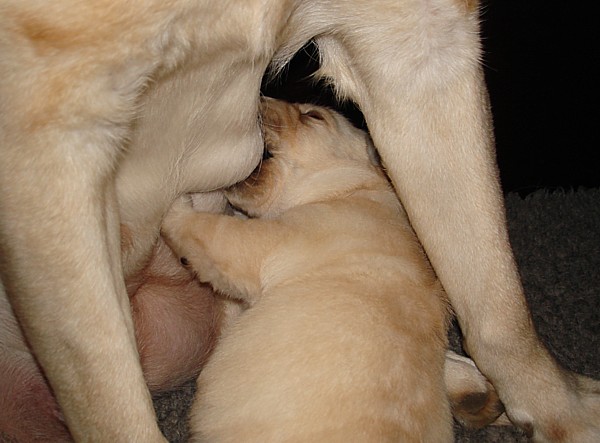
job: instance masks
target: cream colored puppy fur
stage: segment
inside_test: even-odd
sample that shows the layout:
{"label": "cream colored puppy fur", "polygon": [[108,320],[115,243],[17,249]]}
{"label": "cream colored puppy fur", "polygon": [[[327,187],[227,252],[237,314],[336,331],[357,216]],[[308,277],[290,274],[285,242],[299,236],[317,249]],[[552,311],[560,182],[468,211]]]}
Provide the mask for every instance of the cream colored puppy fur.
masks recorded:
{"label": "cream colored puppy fur", "polygon": [[452,441],[451,416],[443,379],[447,310],[444,294],[387,178],[369,159],[369,138],[338,114],[310,105],[294,105],[269,100],[262,114],[266,148],[273,157],[265,160],[250,178],[227,193],[231,202],[253,218],[246,221],[226,215],[193,212],[191,205],[178,204],[165,220],[161,231],[171,248],[188,263],[201,281],[210,283],[217,289],[250,306],[224,334],[208,364],[200,375],[196,400],[191,417],[192,431],[199,441],[222,442],[281,442],[285,441],[362,442],[431,442]]}
{"label": "cream colored puppy fur", "polygon": [[251,172],[259,160],[262,144],[256,118],[261,78],[270,63],[279,68],[309,39],[316,40],[322,59],[321,74],[329,78],[341,96],[353,99],[364,113],[372,137],[417,234],[457,314],[472,358],[497,389],[511,419],[539,441],[600,441],[600,396],[597,382],[571,374],[559,367],[537,338],[526,305],[506,232],[502,199],[495,166],[490,115],[481,68],[477,1],[463,0],[249,0],[242,2],[207,0],[103,0],[86,3],[78,0],[0,0],[0,271],[2,286],[32,349],[56,395],[76,441],[162,441],[138,359],[124,278],[142,270],[156,244],[161,220],[175,198],[184,193],[209,191],[238,182]]}

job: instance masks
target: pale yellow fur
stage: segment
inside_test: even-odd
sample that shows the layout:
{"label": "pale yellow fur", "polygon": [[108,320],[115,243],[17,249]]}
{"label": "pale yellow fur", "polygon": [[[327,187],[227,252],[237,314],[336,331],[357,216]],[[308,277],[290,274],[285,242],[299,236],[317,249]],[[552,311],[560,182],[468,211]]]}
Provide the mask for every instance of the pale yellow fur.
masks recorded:
{"label": "pale yellow fur", "polygon": [[[541,441],[598,441],[600,403],[597,383],[571,375],[558,366],[535,336],[508,241],[494,159],[489,108],[479,62],[478,15],[473,2],[453,0],[248,0],[243,2],[206,0],[103,0],[88,2],[73,0],[0,0],[0,270],[3,286],[19,322],[60,403],[74,438],[91,441],[162,441],[139,366],[123,277],[142,268],[157,240],[160,222],[174,198],[184,193],[210,191],[245,178],[258,161],[262,144],[256,119],[260,80],[269,63],[283,64],[297,48],[314,36],[321,50],[322,74],[329,77],[341,95],[355,100],[364,113],[370,132],[414,227],[458,315],[470,353],[483,373],[495,384],[511,418]],[[130,235],[130,247],[121,253],[121,224]]]}

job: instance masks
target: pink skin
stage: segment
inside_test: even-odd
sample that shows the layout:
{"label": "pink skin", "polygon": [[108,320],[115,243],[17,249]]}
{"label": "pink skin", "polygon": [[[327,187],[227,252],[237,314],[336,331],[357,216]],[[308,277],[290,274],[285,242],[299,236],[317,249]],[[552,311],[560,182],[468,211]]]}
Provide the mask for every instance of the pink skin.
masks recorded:
{"label": "pink skin", "polygon": [[221,302],[217,300],[209,287],[198,282],[189,271],[182,266],[165,243],[161,240],[155,249],[154,257],[138,276],[126,282],[130,296],[139,352],[145,377],[151,391],[156,392],[171,389],[196,376],[208,357],[215,343],[220,326]]}
{"label": "pink skin", "polygon": [[[160,240],[148,265],[137,275],[127,281],[141,362],[146,380],[152,392],[169,390],[196,376],[208,357],[214,345],[221,323],[221,305],[209,288],[197,282],[189,272],[181,266],[178,260],[164,243]],[[71,439],[51,390],[30,352],[6,301],[0,300],[0,441],[33,442],[37,441],[65,442]]]}
{"label": "pink skin", "polygon": [[[44,378],[30,354],[21,354],[15,353],[11,355],[2,351],[0,355],[0,421],[0,442],[35,442],[40,441],[65,442],[70,441],[70,436],[57,404]],[[3,326],[2,332],[6,332]]]}

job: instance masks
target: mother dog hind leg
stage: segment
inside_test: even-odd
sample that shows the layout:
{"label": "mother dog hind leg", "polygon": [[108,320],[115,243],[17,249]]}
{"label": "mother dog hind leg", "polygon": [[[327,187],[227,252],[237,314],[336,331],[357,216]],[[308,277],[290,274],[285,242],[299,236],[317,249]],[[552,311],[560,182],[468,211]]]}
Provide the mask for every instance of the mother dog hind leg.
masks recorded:
{"label": "mother dog hind leg", "polygon": [[0,16],[0,115],[2,159],[0,163],[0,273],[12,306],[26,336],[55,393],[73,437],[79,441],[165,441],[157,426],[149,392],[144,382],[136,348],[130,311],[121,265],[120,237],[114,177],[119,152],[118,143],[126,134],[137,92],[152,69],[156,52],[146,33],[152,26],[146,19],[158,21],[165,17],[149,13],[140,19],[134,4],[113,2],[105,11],[100,4],[71,3],[72,8],[51,3],[42,11],[29,2],[4,2]]}
{"label": "mother dog hind leg", "polygon": [[[220,306],[209,288],[201,286],[179,262],[164,243],[159,242],[149,263],[135,278],[126,280],[131,302],[137,344],[145,380],[151,392],[158,392],[173,388],[196,376],[206,360],[216,339],[221,321]],[[0,442],[29,442],[34,441],[65,442],[72,441],[59,406],[46,379],[26,343],[3,288],[0,282]]]}
{"label": "mother dog hind leg", "polygon": [[[416,231],[451,301],[465,336],[465,344],[479,368],[495,386],[511,420],[538,441],[600,442],[600,385],[596,381],[572,374],[560,367],[538,339],[526,303],[508,238],[502,197],[495,164],[490,110],[479,61],[478,12],[471,2],[452,0],[429,1],[378,1],[360,5],[360,13],[326,30],[316,40],[322,55],[322,74],[331,78],[339,93],[355,100],[363,111],[373,139]],[[358,8],[350,2],[336,2],[332,9],[332,22],[336,20],[335,8]]]}
{"label": "mother dog hind leg", "polygon": [[[75,438],[92,440],[109,437],[111,428],[115,436],[137,422],[142,441],[156,441],[160,435],[156,425],[149,395],[143,379],[137,355],[127,296],[120,268],[119,227],[109,208],[114,209],[114,196],[109,185],[100,186],[96,181],[109,181],[89,176],[94,169],[85,160],[80,164],[73,155],[65,166],[64,159],[54,158],[50,163],[47,149],[42,161],[37,161],[25,150],[25,155],[8,156],[9,173],[2,172],[2,276],[15,311],[33,349],[51,383]],[[27,186],[26,176],[33,176],[43,184],[44,191]],[[91,173],[83,177],[82,170]]]}

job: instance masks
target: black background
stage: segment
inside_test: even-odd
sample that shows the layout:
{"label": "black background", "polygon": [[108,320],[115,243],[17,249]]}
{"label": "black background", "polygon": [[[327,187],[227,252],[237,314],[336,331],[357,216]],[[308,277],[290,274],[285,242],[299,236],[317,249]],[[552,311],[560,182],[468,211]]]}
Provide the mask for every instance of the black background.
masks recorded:
{"label": "black background", "polygon": [[487,2],[482,11],[482,33],[485,50],[486,78],[490,92],[495,123],[498,161],[504,190],[525,193],[539,188],[554,189],[559,188],[596,187],[600,186],[600,162],[598,158],[598,96],[597,91],[599,54],[597,41],[598,17],[591,2],[568,2],[529,0],[493,0]]}
{"label": "black background", "polygon": [[[482,36],[484,48],[484,66],[494,116],[497,156],[504,192],[517,192],[523,196],[542,188],[550,190],[600,186],[600,171],[597,112],[599,106],[597,90],[599,58],[597,40],[598,19],[594,8],[586,2],[567,2],[532,0],[489,0],[482,5]],[[313,88],[305,79],[316,67],[314,48],[308,47],[295,58],[284,77],[263,87],[265,94],[294,101],[311,101],[327,105],[333,102],[330,92]],[[356,118],[356,111],[350,109],[350,113]]]}

